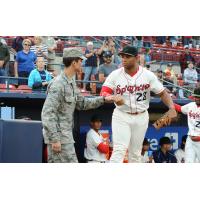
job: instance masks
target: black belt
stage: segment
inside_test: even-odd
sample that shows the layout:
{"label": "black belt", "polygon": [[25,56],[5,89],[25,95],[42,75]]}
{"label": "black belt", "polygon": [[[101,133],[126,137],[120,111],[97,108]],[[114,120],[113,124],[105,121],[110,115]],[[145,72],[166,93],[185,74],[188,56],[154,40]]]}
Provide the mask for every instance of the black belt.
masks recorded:
{"label": "black belt", "polygon": [[128,114],[133,115],[137,115],[145,112],[147,110],[143,110],[145,111],[132,113],[130,112],[125,112]]}

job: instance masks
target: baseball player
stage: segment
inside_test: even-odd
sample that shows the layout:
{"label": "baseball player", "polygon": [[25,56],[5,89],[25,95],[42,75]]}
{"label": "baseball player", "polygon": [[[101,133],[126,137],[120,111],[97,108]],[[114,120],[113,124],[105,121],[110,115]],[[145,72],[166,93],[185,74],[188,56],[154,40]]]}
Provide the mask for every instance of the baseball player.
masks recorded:
{"label": "baseball player", "polygon": [[107,78],[105,82],[102,87],[101,96],[107,96],[113,93],[120,96],[124,99],[124,104],[122,105],[115,103],[116,107],[114,110],[112,118],[112,130],[113,148],[113,152],[111,157],[110,162],[122,162],[127,149],[129,154],[128,156],[129,162],[141,162],[141,155],[142,145],[148,125],[149,121],[149,116],[147,110],[149,107],[150,95],[150,91],[151,91],[160,96],[161,99],[168,108],[175,111],[172,99],[163,86],[158,80],[156,76],[151,72],[142,67],[138,65],[139,58],[137,49],[133,46],[126,46],[119,54],[122,59],[122,63],[123,67],[112,72]]}
{"label": "baseball player", "polygon": [[100,129],[102,125],[102,119],[97,115],[93,115],[90,122],[91,126],[91,128],[88,132],[86,138],[86,147],[84,153],[84,155],[88,163],[104,163],[107,161],[106,156],[109,152],[109,146],[106,142],[102,135],[99,132]]}
{"label": "baseball player", "polygon": [[191,102],[183,106],[181,106],[177,104],[175,104],[175,108],[177,111],[187,115],[188,125],[189,130],[188,133],[188,137],[186,141],[185,152],[185,162],[188,163],[192,163],[197,162],[197,158],[199,162],[200,160],[200,87],[199,87],[195,89],[193,94],[194,100],[196,102]]}

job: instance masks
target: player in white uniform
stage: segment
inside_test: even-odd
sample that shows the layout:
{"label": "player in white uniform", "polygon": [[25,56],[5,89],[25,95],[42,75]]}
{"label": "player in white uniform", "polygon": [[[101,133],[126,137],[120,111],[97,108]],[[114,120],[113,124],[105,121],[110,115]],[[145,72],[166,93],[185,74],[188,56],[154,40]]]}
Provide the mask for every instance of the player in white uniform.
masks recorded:
{"label": "player in white uniform", "polygon": [[185,153],[185,162],[188,163],[193,163],[198,161],[196,160],[200,161],[200,87],[199,87],[194,90],[194,94],[193,94],[195,101],[187,104],[183,106],[181,106],[177,104],[175,104],[175,107],[177,111],[187,115],[188,127],[189,128],[187,142],[186,140]]}
{"label": "player in white uniform", "polygon": [[86,159],[88,163],[104,163],[107,161],[106,156],[107,153],[109,153],[109,146],[105,141],[105,140],[101,134],[100,135],[99,131],[102,125],[102,121],[99,116],[95,115],[91,118],[91,128],[87,134],[86,139],[86,147],[84,152],[84,156]]}
{"label": "player in white uniform", "polygon": [[128,156],[129,162],[141,162],[141,155],[142,145],[148,125],[149,121],[149,115],[147,111],[149,107],[150,95],[150,91],[152,91],[156,94],[159,95],[164,104],[168,106],[169,109],[174,109],[173,101],[170,96],[166,91],[162,84],[158,81],[157,77],[153,73],[138,65],[139,58],[138,53],[136,48],[132,46],[127,46],[119,53],[122,58],[122,63],[123,67],[112,72],[107,78],[102,88],[101,95],[106,96],[111,95],[112,93],[123,96],[124,101],[124,105],[119,106],[115,104],[116,106],[113,113],[112,120],[112,129],[113,151],[110,162],[122,162],[127,149],[129,154]]}

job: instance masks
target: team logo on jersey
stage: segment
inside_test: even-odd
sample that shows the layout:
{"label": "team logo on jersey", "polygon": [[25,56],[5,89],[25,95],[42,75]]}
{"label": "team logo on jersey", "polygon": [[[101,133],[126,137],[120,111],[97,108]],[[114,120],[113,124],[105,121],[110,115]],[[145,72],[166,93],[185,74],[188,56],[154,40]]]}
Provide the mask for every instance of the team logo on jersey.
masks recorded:
{"label": "team logo on jersey", "polygon": [[189,113],[189,117],[194,119],[199,118],[200,118],[200,114],[198,113],[192,112],[192,109]]}
{"label": "team logo on jersey", "polygon": [[132,94],[132,93],[140,91],[144,91],[148,89],[150,86],[150,84],[142,84],[138,86],[136,85],[131,86],[129,85],[130,86],[125,85],[125,87],[121,87],[121,85],[117,85],[116,92],[116,94],[120,94],[122,95],[127,91]]}

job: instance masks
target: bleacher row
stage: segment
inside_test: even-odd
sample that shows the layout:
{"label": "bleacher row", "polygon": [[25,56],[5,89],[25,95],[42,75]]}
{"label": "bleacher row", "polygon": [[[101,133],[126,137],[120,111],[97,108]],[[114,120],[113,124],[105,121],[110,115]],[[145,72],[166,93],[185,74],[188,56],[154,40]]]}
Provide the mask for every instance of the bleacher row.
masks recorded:
{"label": "bleacher row", "polygon": [[[162,45],[155,44],[151,51],[152,60],[161,61],[178,62],[179,62],[181,54],[182,53],[184,52],[184,47],[180,46],[174,47],[167,46],[163,47]],[[199,63],[200,61],[200,50],[198,50],[193,48],[191,49],[190,50],[191,54],[194,58],[196,63]]]}
{"label": "bleacher row", "polygon": [[[180,45],[172,48],[170,45],[165,45],[165,46],[154,43],[153,42],[153,46],[151,49],[151,59],[154,60],[159,63],[160,62],[174,62],[179,63],[181,53],[184,52],[184,47]],[[63,49],[67,47],[77,47],[81,48],[82,51],[85,52],[86,46],[86,42],[91,40],[94,41],[100,44],[96,46],[98,46],[102,45],[103,39],[103,37],[101,37],[83,36],[85,37],[65,37],[61,39],[58,40],[57,36],[56,38],[57,42],[57,47],[56,52],[58,56],[62,56]],[[4,92],[9,90],[9,92],[20,92],[25,91],[23,92],[32,93],[32,89],[27,87],[26,85],[17,87],[14,85],[10,85],[10,88],[2,84],[0,86],[0,92],[4,91]],[[200,60],[200,50],[194,49],[190,49],[191,54],[192,54],[197,64]],[[7,37],[9,38],[4,38],[6,41],[9,47],[11,47],[14,39],[14,37]],[[179,86],[183,86],[184,84],[183,80],[179,78],[177,83]],[[83,73],[77,75],[77,79],[79,80],[83,80]],[[124,43],[130,44],[129,43],[129,41],[123,41],[125,40],[119,42]],[[142,52],[145,52],[145,48],[142,48]],[[80,82],[79,85],[81,85]]]}
{"label": "bleacher row", "polygon": [[[57,55],[59,55],[63,53],[63,49],[67,47],[78,47],[84,52],[86,48],[86,42],[91,40],[96,42],[96,46],[97,48],[101,46],[103,41],[103,37],[99,36],[85,36],[81,37],[71,37],[64,37],[63,36],[63,40],[57,39],[62,37],[55,37],[57,41],[57,47],[55,51],[56,51]],[[151,48],[151,52],[152,60],[160,61],[179,62],[180,56],[183,51],[184,53],[184,47],[182,46],[171,47],[170,45],[162,46],[164,45],[156,44],[154,39],[153,47]],[[194,57],[197,64],[200,60],[200,50],[193,48],[189,50]],[[9,47],[11,47],[14,39],[14,37],[7,37],[9,38],[4,38],[6,41]],[[119,42],[120,44],[117,46],[122,46],[122,44],[128,44],[131,42],[129,41],[124,40]]]}
{"label": "bleacher row", "polygon": [[17,87],[16,85],[10,84],[0,84],[0,92],[7,92],[22,93],[32,93],[32,89],[26,85],[20,85]]}

